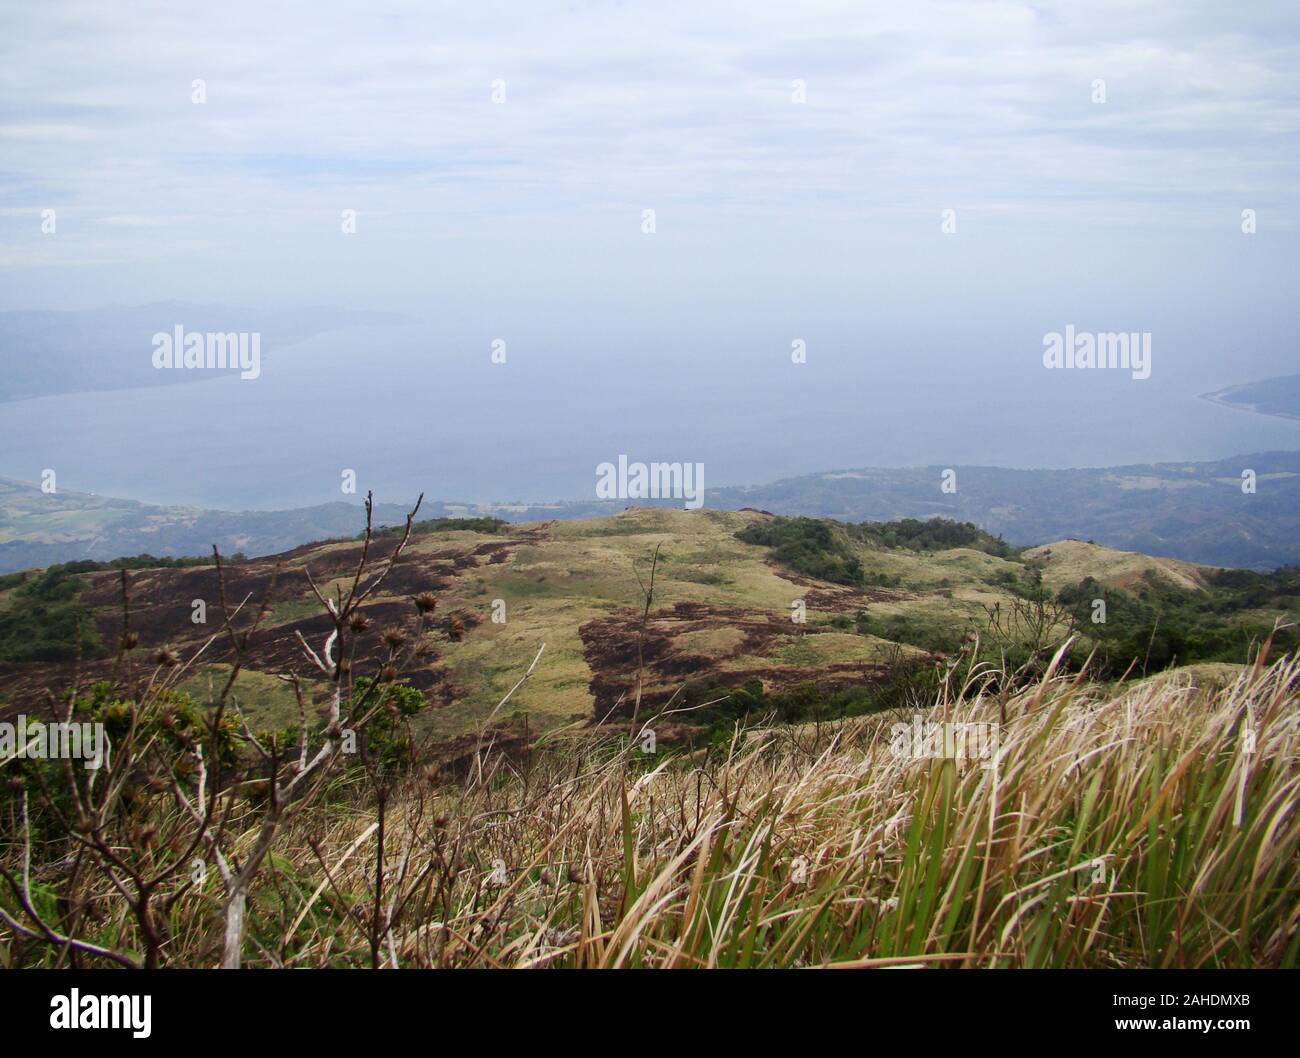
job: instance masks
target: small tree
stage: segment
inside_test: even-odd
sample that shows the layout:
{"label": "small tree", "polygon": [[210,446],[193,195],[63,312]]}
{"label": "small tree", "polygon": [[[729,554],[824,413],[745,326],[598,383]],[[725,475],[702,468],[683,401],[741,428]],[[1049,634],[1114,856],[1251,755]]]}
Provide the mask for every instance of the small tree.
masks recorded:
{"label": "small tree", "polygon": [[[355,638],[367,625],[360,606],[381,586],[406,548],[422,497],[407,516],[404,532],[385,561],[371,556],[373,499],[367,494],[365,535],[355,573],[327,598],[305,567],[302,572],[332,626],[318,651],[298,632],[302,657],[326,680],[329,687],[324,727],[314,731],[299,675],[280,675],[294,688],[299,720],[296,738],[254,735],[240,710],[232,689],[249,656],[249,644],[270,611],[269,602],[281,569],[277,566],[251,619],[245,617],[251,597],[228,605],[226,573],[217,549],[213,548],[222,626],[185,661],[172,651],[159,650],[146,671],[134,661],[139,638],[130,628],[129,575],[121,572],[123,632],[110,686],[87,699],[81,692],[79,663],[60,718],[71,723],[80,711],[96,710],[110,733],[111,753],[98,769],[82,769],[66,758],[54,768],[33,770],[19,779],[16,816],[22,842],[18,872],[0,866],[0,873],[16,905],[12,912],[0,904],[0,921],[19,937],[50,945],[59,961],[95,955],[128,967],[155,967],[163,961],[168,913],[189,888],[202,885],[208,861],[215,864],[221,881],[222,967],[241,965],[248,895],[286,821],[321,797],[342,756],[394,696],[409,707],[408,688],[394,689],[400,664],[410,653],[392,642],[372,675],[354,686]],[[58,895],[67,910],[61,923],[31,873],[32,827],[29,785],[35,787],[42,812],[69,841],[68,873]],[[176,688],[210,647],[221,637],[229,642],[230,671],[202,720],[186,707]],[[140,951],[124,943],[121,934],[90,939],[85,935],[114,901],[133,920]],[[231,832],[231,818],[251,805],[260,815],[247,851],[236,853]],[[254,757],[254,767],[236,768],[230,746],[240,736]],[[149,802],[152,812],[135,811],[141,801]],[[432,608],[416,600],[422,618]]]}

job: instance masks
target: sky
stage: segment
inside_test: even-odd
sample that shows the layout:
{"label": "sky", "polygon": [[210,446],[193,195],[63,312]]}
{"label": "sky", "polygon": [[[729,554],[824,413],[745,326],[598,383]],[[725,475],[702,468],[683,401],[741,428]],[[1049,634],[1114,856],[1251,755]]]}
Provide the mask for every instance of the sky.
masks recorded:
{"label": "sky", "polygon": [[[318,305],[399,311],[423,328],[430,356],[485,358],[494,338],[546,368],[527,375],[528,393],[550,408],[666,377],[721,393],[750,384],[781,390],[792,340],[804,339],[820,382],[797,413],[810,421],[827,400],[864,413],[908,387],[914,407],[931,384],[951,403],[998,410],[970,436],[1015,430],[1005,398],[1054,401],[1040,362],[1043,334],[1065,328],[1153,332],[1156,366],[1147,388],[1183,396],[1295,370],[1300,176],[1300,7],[1293,3],[1144,2],[636,3],[2,3],[0,10],[0,310],[85,308],[173,300],[272,308]],[[863,465],[881,445],[848,446],[843,431],[796,463],[799,467]],[[1096,465],[1082,433],[1042,457],[1054,465]],[[1170,412],[1135,457],[1178,450]],[[355,355],[383,368],[386,340],[377,333]],[[1185,453],[1213,457],[1230,439],[1191,438]],[[673,386],[656,385],[654,414],[671,423]],[[959,454],[1008,462],[1006,439]],[[590,365],[628,364],[627,378],[605,369],[593,389]],[[1099,388],[1068,413],[1110,398]],[[888,461],[907,461],[907,445],[892,444]],[[1255,233],[1243,232],[1243,210],[1254,210]]]}
{"label": "sky", "polygon": [[[1300,120],[1300,10],[1295,4],[920,2],[568,3],[5,3],[0,48],[0,197],[4,307],[68,307],[150,295],[267,301],[356,292],[371,303],[387,285],[395,303],[421,288],[402,277],[404,263],[434,265],[456,256],[475,282],[510,282],[513,266],[555,283],[639,231],[642,209],[656,209],[657,231],[686,248],[736,236],[736,270],[751,268],[744,248],[766,247],[761,264],[840,232],[871,232],[907,260],[907,242],[938,231],[942,209],[955,209],[958,233],[1009,242],[1037,229],[1165,233],[1238,226],[1241,208],[1257,209],[1262,230],[1295,234]],[[342,239],[342,210],[357,211],[356,238]],[[41,237],[42,209],[56,210],[57,236]],[[793,81],[804,81],[806,103],[793,103]],[[194,80],[203,80],[206,102],[194,103]],[[1105,102],[1092,102],[1096,80],[1104,81]],[[504,102],[493,103],[493,82],[504,82]],[[385,261],[394,284],[372,274]]]}

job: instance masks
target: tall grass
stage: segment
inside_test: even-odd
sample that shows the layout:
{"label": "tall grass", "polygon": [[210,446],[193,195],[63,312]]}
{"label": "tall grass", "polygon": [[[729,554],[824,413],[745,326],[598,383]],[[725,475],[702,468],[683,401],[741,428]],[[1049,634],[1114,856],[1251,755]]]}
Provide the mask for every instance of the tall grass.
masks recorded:
{"label": "tall grass", "polygon": [[[373,907],[388,906],[382,965],[521,967],[754,967],[923,965],[975,967],[1294,966],[1300,964],[1300,661],[1287,657],[1269,667],[1252,666],[1222,689],[1204,690],[1179,673],[1110,688],[1052,670],[1030,688],[1007,694],[990,672],[946,684],[926,720],[997,726],[997,752],[985,760],[900,756],[893,726],[913,717],[895,712],[824,725],[739,732],[729,745],[692,756],[641,756],[633,746],[562,733],[522,759],[491,756],[473,780],[452,788],[415,775],[391,796],[382,828],[358,789],[297,817],[249,904],[249,965],[373,965]],[[178,901],[167,956],[170,964],[212,964],[220,947],[219,923],[203,886]]]}

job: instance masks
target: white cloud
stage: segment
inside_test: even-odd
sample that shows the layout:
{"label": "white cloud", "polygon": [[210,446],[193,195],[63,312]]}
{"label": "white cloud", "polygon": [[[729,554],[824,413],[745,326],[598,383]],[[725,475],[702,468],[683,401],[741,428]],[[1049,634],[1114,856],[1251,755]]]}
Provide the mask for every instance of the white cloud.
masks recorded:
{"label": "white cloud", "polygon": [[[461,5],[321,3],[276,5],[236,0],[218,5],[65,3],[11,9],[0,55],[0,138],[12,143],[0,172],[0,207],[22,210],[56,203],[116,229],[161,227],[186,246],[314,229],[347,208],[408,221],[435,236],[518,219],[553,223],[655,206],[700,220],[746,213],[779,213],[814,225],[884,213],[930,216],[949,204],[999,217],[1096,223],[1189,223],[1225,193],[1289,208],[1295,201],[1300,72],[1295,5],[1253,6],[1251,24],[1203,3],[879,3],[478,3]],[[79,252],[117,257],[125,248],[95,236]],[[807,105],[789,102],[793,78],[807,81]],[[507,81],[507,104],[489,101],[495,78]],[[1090,103],[1091,82],[1107,82],[1107,103]],[[195,78],[206,82],[207,103],[190,102]],[[8,224],[10,238],[35,237]]]}

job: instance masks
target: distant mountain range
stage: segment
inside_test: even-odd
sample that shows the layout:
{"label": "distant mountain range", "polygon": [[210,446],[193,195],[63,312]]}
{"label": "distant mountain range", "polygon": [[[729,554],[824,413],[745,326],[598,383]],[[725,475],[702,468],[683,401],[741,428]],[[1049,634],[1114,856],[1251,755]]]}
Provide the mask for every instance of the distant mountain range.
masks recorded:
{"label": "distant mountain range", "polygon": [[[1066,538],[1086,539],[1113,548],[1211,565],[1264,569],[1300,562],[1300,452],[1266,452],[1214,461],[1057,470],[1015,470],[981,466],[847,469],[784,479],[765,485],[708,489],[704,506],[722,510],[754,508],[780,514],[831,518],[850,522],[939,517],[972,522],[1018,546]],[[222,511],[160,506],[62,491],[51,497],[33,485],[0,479],[0,572],[86,558],[103,559],[146,553],[158,556],[206,555],[215,543],[227,554],[266,555],[320,539],[355,535],[363,525],[358,505],[340,502],[282,511]],[[514,522],[605,516],[629,506],[676,506],[672,501],[588,501],[464,504],[447,501],[426,502],[420,517],[491,516]],[[411,496],[376,506],[377,524],[400,524]],[[941,491],[943,471],[954,470],[955,492]],[[1243,472],[1253,471],[1254,492],[1243,491]]]}
{"label": "distant mountain range", "polygon": [[[850,470],[785,479],[770,485],[710,491],[707,505],[724,507],[755,506],[778,513],[796,513],[854,521],[938,516],[970,521],[1016,545],[1031,545],[1068,537],[1090,540],[1109,547],[1212,565],[1262,569],[1300,562],[1300,452],[1265,452],[1206,462],[1166,463],[1078,469],[1020,470],[976,466],[955,468],[958,491],[948,496],[940,492],[941,467]],[[1243,471],[1253,471],[1254,493],[1243,492]]]}

